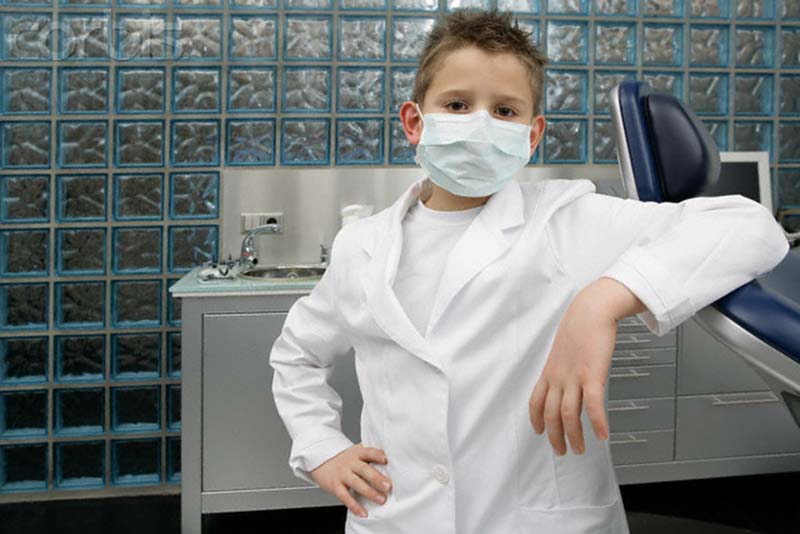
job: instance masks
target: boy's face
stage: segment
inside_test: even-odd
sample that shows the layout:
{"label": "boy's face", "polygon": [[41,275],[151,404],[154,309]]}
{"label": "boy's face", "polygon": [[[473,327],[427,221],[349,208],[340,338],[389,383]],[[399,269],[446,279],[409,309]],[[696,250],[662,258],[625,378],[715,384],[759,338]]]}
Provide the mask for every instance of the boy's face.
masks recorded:
{"label": "boy's face", "polygon": [[[534,101],[528,71],[522,62],[511,52],[489,53],[472,45],[453,51],[440,60],[440,64],[424,97],[424,102],[420,107],[423,113],[469,113],[484,109],[494,118],[531,125],[530,146],[532,155],[544,132],[545,120],[542,115],[533,116]],[[407,101],[401,106],[400,114],[407,139],[413,145],[418,144],[423,126],[413,102]]]}

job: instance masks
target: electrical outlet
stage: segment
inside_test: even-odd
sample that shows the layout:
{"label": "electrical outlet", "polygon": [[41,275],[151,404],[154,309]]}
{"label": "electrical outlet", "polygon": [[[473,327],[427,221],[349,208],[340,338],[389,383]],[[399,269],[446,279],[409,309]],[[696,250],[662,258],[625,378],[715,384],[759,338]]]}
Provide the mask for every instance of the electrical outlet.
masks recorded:
{"label": "electrical outlet", "polygon": [[241,213],[241,233],[243,234],[256,227],[259,226],[271,223],[277,223],[279,226],[278,232],[279,234],[283,233],[284,221],[284,217],[283,212],[271,212],[267,213]]}

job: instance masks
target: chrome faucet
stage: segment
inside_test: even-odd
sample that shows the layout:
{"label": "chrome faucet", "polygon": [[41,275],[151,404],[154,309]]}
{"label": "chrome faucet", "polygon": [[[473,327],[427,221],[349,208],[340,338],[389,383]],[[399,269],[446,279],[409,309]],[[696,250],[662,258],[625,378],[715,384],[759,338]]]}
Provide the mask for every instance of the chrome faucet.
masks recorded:
{"label": "chrome faucet", "polygon": [[256,250],[254,240],[255,236],[265,233],[275,234],[280,232],[280,224],[276,223],[269,223],[258,226],[248,231],[242,241],[239,262],[241,268],[249,268],[258,263],[258,259],[256,255]]}

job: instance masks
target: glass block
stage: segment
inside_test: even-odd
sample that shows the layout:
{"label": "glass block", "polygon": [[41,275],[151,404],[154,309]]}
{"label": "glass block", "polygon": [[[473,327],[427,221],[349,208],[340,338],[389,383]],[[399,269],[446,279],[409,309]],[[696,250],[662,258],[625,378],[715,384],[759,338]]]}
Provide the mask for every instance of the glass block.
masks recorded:
{"label": "glass block", "polygon": [[330,158],[329,150],[330,142],[330,119],[305,120],[297,119],[283,119],[282,124],[281,157],[281,163],[291,165],[328,165]]}
{"label": "glass block", "polygon": [[105,274],[105,238],[106,232],[105,228],[57,228],[56,233],[56,272],[60,275],[74,275]]}
{"label": "glass block", "polygon": [[58,96],[60,113],[99,113],[108,111],[108,68],[59,68],[59,91]]}
{"label": "glass block", "polygon": [[770,151],[772,143],[772,123],[764,122],[734,122],[734,151],[758,151],[763,150]]}
{"label": "glass block", "polygon": [[[635,74],[631,72],[609,72],[596,70],[594,73],[594,112],[597,114],[606,114],[610,113],[610,97],[612,89],[627,79],[634,79]],[[582,96],[585,102],[586,91],[584,88],[582,92],[577,94]],[[570,98],[574,98],[573,93],[570,91],[566,96]]]}
{"label": "glass block", "polygon": [[167,385],[168,409],[168,430],[173,431],[179,431],[181,427],[181,386],[178,384],[174,385]]}
{"label": "glass block", "polygon": [[47,390],[32,390],[30,391],[19,391],[0,393],[0,437],[5,438],[30,437],[47,435]]}
{"label": "glass block", "polygon": [[144,7],[149,7],[153,6],[166,7],[166,0],[163,1],[159,0],[118,0],[117,5],[121,6]]}
{"label": "glass block", "polygon": [[781,7],[781,11],[780,16],[781,19],[796,19],[800,18],[800,3],[796,0],[782,0],[780,3]]}
{"label": "glass block", "polygon": [[250,59],[277,59],[277,16],[263,16],[230,16],[230,58],[235,60]]}
{"label": "glass block", "polygon": [[56,327],[64,329],[104,328],[105,323],[105,282],[56,282],[54,290],[55,305],[56,309],[55,319]]}
{"label": "glass block", "polygon": [[284,43],[284,59],[304,59],[329,60],[332,56],[332,28],[333,24],[331,16],[286,16],[285,20]]}
{"label": "glass block", "polygon": [[781,30],[781,66],[785,68],[795,68],[800,67],[800,28],[795,28],[783,27]]}
{"label": "glass block", "polygon": [[117,220],[158,220],[162,219],[163,174],[115,174],[114,179],[114,215]]}
{"label": "glass block", "polygon": [[437,11],[439,7],[439,0],[393,0],[395,10],[402,11],[406,10],[421,11]]}
{"label": "glass block", "polygon": [[181,479],[181,440],[179,436],[177,437],[170,437],[166,438],[167,448],[167,475],[168,481],[173,482],[180,483]]}
{"label": "glass block", "polygon": [[48,272],[49,244],[49,229],[35,230],[0,231],[0,276],[47,276]]}
{"label": "glass block", "polygon": [[533,44],[538,48],[541,48],[539,43],[540,39],[539,32],[539,21],[534,19],[530,19],[516,18],[518,24],[520,29],[523,30],[529,34]]}
{"label": "glass block", "polygon": [[134,113],[163,112],[165,96],[165,68],[118,68],[116,82],[116,105],[118,113]]}
{"label": "glass block", "polygon": [[195,266],[214,259],[218,258],[218,226],[197,226],[184,227],[174,226],[170,227],[169,240],[170,245],[169,264],[169,271],[173,273],[190,271]]}
{"label": "glass block", "polygon": [[423,49],[428,34],[434,26],[434,19],[427,17],[418,17],[414,18],[406,17],[392,17],[391,59],[395,61],[417,61]]}
{"label": "glass block", "polygon": [[195,68],[190,67],[184,68],[176,67],[173,71],[173,98],[172,107],[174,112],[211,112],[220,110],[220,73],[219,69]]}
{"label": "glass block", "polygon": [[49,176],[43,175],[8,175],[0,177],[0,223],[18,223],[47,222],[49,218]]}
{"label": "glass block", "polygon": [[156,431],[160,429],[160,411],[159,386],[149,387],[125,388],[112,388],[112,430],[116,432],[137,432]]}
{"label": "glass block", "polygon": [[588,0],[546,0],[546,10],[547,14],[570,14],[589,15],[589,9]]}
{"label": "glass block", "polygon": [[583,113],[587,112],[588,88],[588,71],[547,70],[545,74],[545,110],[549,113]]}
{"label": "glass block", "polygon": [[636,23],[603,23],[597,22],[595,26],[595,64],[613,64],[636,65]]}
{"label": "glass block", "polygon": [[198,172],[194,173],[171,173],[170,178],[170,219],[205,219],[217,217],[219,208],[219,174],[215,172]]}
{"label": "glass block", "polygon": [[353,9],[356,10],[385,10],[387,0],[339,0],[339,5],[340,9],[345,10]]}
{"label": "glass block", "polygon": [[586,163],[586,149],[587,125],[585,120],[552,120],[545,132],[544,159],[545,163],[564,163],[568,162],[581,163]]}
{"label": "glass block", "polygon": [[173,57],[177,59],[193,59],[198,60],[221,59],[222,27],[222,21],[221,16],[206,15],[190,16],[181,14],[175,16],[175,32]]}
{"label": "glass block", "polygon": [[416,146],[410,144],[407,139],[400,120],[398,119],[390,119],[390,136],[389,159],[389,163],[394,164],[414,164],[414,157],[416,153]]}
{"label": "glass block", "polygon": [[305,112],[330,111],[331,74],[330,67],[286,67],[284,71],[283,92],[283,112]]}
{"label": "glass block", "polygon": [[115,327],[157,326],[161,324],[161,280],[112,280],[112,322]]}
{"label": "glass block", "polygon": [[736,31],[736,47],[735,60],[737,66],[756,67],[770,67],[773,65],[774,49],[774,29],[766,27],[753,27],[737,26]]}
{"label": "glass block", "polygon": [[158,378],[160,374],[159,367],[161,347],[161,333],[156,332],[139,334],[112,334],[112,377],[117,380],[129,380]]}
{"label": "glass block", "polygon": [[646,16],[654,16],[659,17],[663,16],[668,17],[683,17],[683,0],[643,0],[643,14]]}
{"label": "glass block", "polygon": [[104,367],[105,337],[101,335],[86,335],[78,336],[73,335],[69,336],[55,336],[54,340],[55,356],[55,379],[60,382],[87,381],[103,381],[105,372]]}
{"label": "glass block", "polygon": [[51,92],[51,73],[49,69],[29,68],[4,68],[3,73],[3,105],[2,110],[6,113],[22,113],[29,114],[50,112]]}
{"label": "glass block", "polygon": [[167,340],[168,374],[172,377],[181,377],[181,349],[182,343],[181,332],[167,332]]}
{"label": "glass block", "polygon": [[[26,337],[24,338],[0,338],[0,384],[7,385],[46,382],[48,378],[47,373],[48,341],[47,337]],[[178,366],[180,362],[178,353]]]}
{"label": "glass block", "polygon": [[57,217],[59,221],[82,221],[105,220],[105,195],[106,175],[85,175],[81,176],[61,175],[57,177]]}
{"label": "glass block", "polygon": [[113,247],[112,251],[113,269],[115,274],[159,273],[161,269],[161,253],[162,227],[144,227],[138,226],[129,228],[118,227],[113,229]]}
{"label": "glass block", "polygon": [[594,0],[595,9],[594,10],[595,15],[616,16],[636,16],[638,0]]}
{"label": "glass block", "polygon": [[339,17],[339,42],[338,59],[343,60],[383,61],[386,57],[386,19],[382,17]]}
{"label": "glass block", "polygon": [[82,388],[80,389],[58,389],[54,391],[56,407],[54,416],[55,424],[54,432],[59,435],[89,435],[102,433],[104,429],[105,412],[104,403],[105,391],[101,388]]}
{"label": "glass block", "polygon": [[695,113],[702,114],[727,114],[728,110],[728,76],[724,74],[697,74],[692,71],[689,75],[689,103],[691,108]]}
{"label": "glass block", "polygon": [[47,443],[41,444],[7,445],[0,446],[0,492],[5,493],[24,491],[47,490]]}
{"label": "glass block", "polygon": [[299,9],[303,10],[320,9],[332,9],[331,0],[284,0],[285,9]]}
{"label": "glass block", "polygon": [[337,119],[337,141],[336,164],[378,164],[383,163],[383,151],[384,123],[383,119]]}
{"label": "glass block", "polygon": [[226,165],[273,165],[275,161],[275,119],[229,120],[227,122],[227,133],[226,138],[227,143]]}
{"label": "glass block", "polygon": [[780,80],[780,115],[795,115],[800,114],[800,76],[781,75]]}
{"label": "glass block", "polygon": [[241,8],[255,9],[260,8],[273,9],[277,8],[278,4],[278,0],[231,0],[230,3],[232,9]]}
{"label": "glass block", "polygon": [[132,60],[145,60],[162,59],[166,57],[166,16],[153,14],[136,15],[132,14],[123,14],[118,17],[116,33],[117,58]]}
{"label": "glass block", "polygon": [[48,325],[47,313],[48,283],[37,283],[35,284],[0,284],[0,330],[36,329],[35,330],[47,329]]}
{"label": "glass block", "polygon": [[770,19],[774,17],[775,9],[774,10],[775,0],[738,0],[735,2],[736,6],[737,19],[742,19],[751,18],[758,19]]}
{"label": "glass block", "polygon": [[681,26],[677,25],[649,24],[644,24],[643,31],[643,56],[642,60],[644,64],[655,65],[671,65],[678,66],[682,64],[683,58],[683,30]]}
{"label": "glass block", "polygon": [[107,121],[58,121],[58,135],[59,143],[57,147],[59,167],[107,167]]}
{"label": "glass block", "polygon": [[112,466],[111,480],[114,485],[145,485],[159,483],[161,467],[160,438],[149,439],[117,441],[112,441]]}
{"label": "glass block", "polygon": [[228,76],[228,111],[253,111],[274,112],[276,105],[276,72],[274,67],[229,67]]}
{"label": "glass block", "polygon": [[730,17],[730,7],[729,0],[690,0],[689,7],[689,14],[691,17],[704,18],[721,18],[726,19]]}
{"label": "glass block", "polygon": [[222,7],[221,0],[176,0],[175,3],[177,6],[184,7]]}
{"label": "glass block", "polygon": [[796,168],[782,168],[778,170],[778,185],[779,205],[786,207],[800,207],[800,169]]}
{"label": "glass block", "polygon": [[800,137],[800,122],[796,122],[780,121],[779,126],[779,162],[793,162],[800,161],[800,145],[797,141]]}
{"label": "glass block", "polygon": [[101,441],[55,443],[55,459],[56,471],[54,475],[54,484],[56,488],[63,489],[79,488],[84,489],[104,487],[105,443]]}
{"label": "glass block", "polygon": [[553,64],[567,63],[588,64],[588,27],[586,23],[575,21],[548,21],[546,26],[547,56]]}
{"label": "glass block", "polygon": [[400,68],[391,68],[390,99],[391,97],[390,111],[394,112],[398,111],[400,107],[404,102],[412,99],[413,89],[416,73],[416,69],[410,68]]}
{"label": "glass block", "polygon": [[185,120],[183,121],[172,121],[171,160],[172,165],[219,165],[219,152],[220,136],[218,120]]}
{"label": "glass block", "polygon": [[159,166],[163,165],[164,139],[164,122],[160,120],[144,120],[140,121],[115,121],[116,164],[120,166]]}
{"label": "glass block", "polygon": [[53,43],[51,39],[53,32],[51,14],[19,14],[11,12],[5,12],[3,18],[3,31],[4,37],[3,55],[6,60],[38,60],[51,59]]}
{"label": "glass block", "polygon": [[724,151],[728,150],[728,121],[718,121],[704,120],[703,123],[720,151]]}
{"label": "glass block", "polygon": [[2,138],[3,166],[7,168],[15,167],[26,168],[50,167],[50,121],[21,121],[19,122],[6,122],[2,124]]}
{"label": "glass block", "polygon": [[651,86],[656,91],[674,95],[677,99],[684,100],[683,91],[683,74],[679,72],[651,72],[645,71],[643,74],[643,80]]}
{"label": "glass block", "polygon": [[60,19],[60,58],[68,60],[85,59],[106,59],[110,57],[110,22],[108,14],[92,13],[82,13],[80,14],[63,14]]}
{"label": "glass block", "polygon": [[772,114],[772,104],[774,91],[772,75],[739,75],[737,74],[735,78],[735,96],[734,109],[737,114],[760,114],[767,115]]}
{"label": "glass block", "polygon": [[382,112],[384,107],[383,99],[385,83],[385,72],[383,68],[365,68],[341,67],[337,70],[338,78],[338,94],[337,111],[341,112],[364,111]]}
{"label": "glass block", "polygon": [[690,29],[690,65],[695,66],[728,66],[728,26],[697,26],[693,25]]}

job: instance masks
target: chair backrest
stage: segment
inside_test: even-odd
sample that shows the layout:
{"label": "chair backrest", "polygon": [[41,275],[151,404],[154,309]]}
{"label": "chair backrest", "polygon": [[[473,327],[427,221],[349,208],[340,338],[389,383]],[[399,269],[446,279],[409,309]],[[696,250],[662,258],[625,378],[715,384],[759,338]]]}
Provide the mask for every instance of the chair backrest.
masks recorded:
{"label": "chair backrest", "polygon": [[646,201],[664,201],[677,202],[697,196],[718,179],[720,167],[719,150],[705,126],[683,103],[672,95],[653,91],[644,81],[626,80],[612,90],[612,114],[618,158],[628,197]]}

